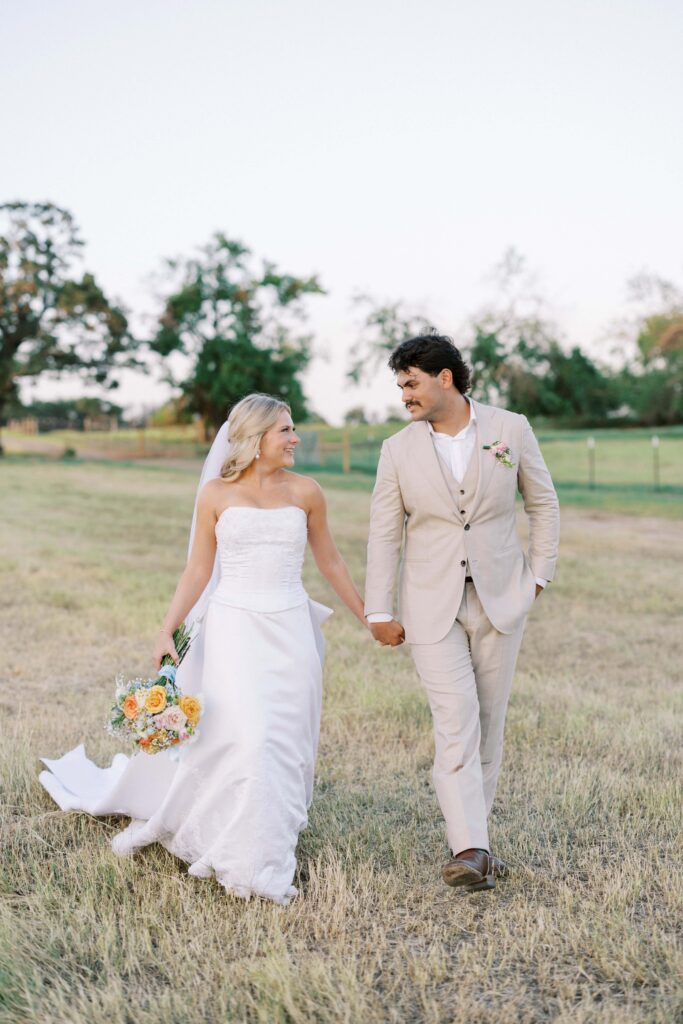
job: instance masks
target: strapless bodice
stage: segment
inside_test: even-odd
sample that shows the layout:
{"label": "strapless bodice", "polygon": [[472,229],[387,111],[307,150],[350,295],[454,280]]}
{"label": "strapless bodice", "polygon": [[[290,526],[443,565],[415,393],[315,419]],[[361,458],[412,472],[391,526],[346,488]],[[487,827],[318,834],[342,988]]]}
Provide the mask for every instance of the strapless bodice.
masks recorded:
{"label": "strapless bodice", "polygon": [[215,526],[220,570],[220,581],[212,596],[213,601],[254,611],[275,612],[291,608],[307,600],[301,577],[307,537],[307,514],[299,506],[286,506],[270,509],[242,506],[232,506],[223,511]]}

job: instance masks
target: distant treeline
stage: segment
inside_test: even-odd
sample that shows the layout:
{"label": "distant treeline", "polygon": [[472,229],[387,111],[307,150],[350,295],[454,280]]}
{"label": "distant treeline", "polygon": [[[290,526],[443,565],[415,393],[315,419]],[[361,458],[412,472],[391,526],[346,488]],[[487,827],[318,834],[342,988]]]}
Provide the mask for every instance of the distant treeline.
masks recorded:
{"label": "distant treeline", "polygon": [[[663,426],[683,423],[683,292],[668,281],[644,272],[627,283],[625,312],[606,329],[602,347],[604,358],[591,357],[583,347],[565,345],[559,328],[546,313],[544,304],[532,291],[522,258],[511,249],[494,271],[495,299],[472,315],[453,338],[472,368],[472,397],[504,407],[560,428],[620,425]],[[389,353],[402,338],[434,329],[429,316],[407,312],[402,302],[381,305],[364,295],[355,300],[365,309],[358,342],[354,348],[349,376],[355,381],[368,381],[386,361]],[[360,422],[366,415],[358,406],[349,411],[349,422]]]}
{"label": "distant treeline", "polygon": [[[303,421],[320,412],[303,392],[302,376],[313,355],[314,336],[304,330],[308,304],[326,294],[317,277],[283,273],[267,260],[257,260],[245,245],[218,232],[193,255],[165,261],[159,284],[159,310],[149,332],[144,337],[132,331],[128,311],[108,296],[92,274],[79,267],[83,242],[71,213],[50,203],[13,202],[0,205],[0,425],[26,414],[62,425],[83,426],[89,416],[120,416],[120,407],[102,401],[97,412],[87,399],[66,403],[22,403],[20,383],[41,378],[62,379],[69,374],[107,389],[117,388],[122,370],[157,375],[176,388],[176,404],[164,410],[165,421],[198,416],[208,432],[223,421],[230,407],[248,392],[261,391],[286,398],[296,420]],[[523,259],[511,249],[497,268],[496,298],[470,318],[454,339],[470,361],[473,372],[472,396],[561,426],[664,425],[683,423],[683,293],[669,282],[644,273],[629,284],[628,315],[616,323],[605,343],[608,359],[589,358],[584,347],[567,347],[557,327],[544,315],[542,302],[527,288]],[[349,378],[357,382],[386,370],[387,355],[402,339],[435,327],[430,317],[405,313],[402,302],[382,304],[365,295],[354,300],[366,309],[350,354]]]}
{"label": "distant treeline", "polygon": [[683,360],[680,352],[662,353],[660,357],[647,360],[634,358],[631,362],[616,368],[601,366],[577,346],[567,352],[554,340],[533,343],[521,338],[509,352],[505,350],[494,334],[477,336],[470,357],[474,370],[473,394],[486,400],[492,393],[502,399],[505,408],[525,414],[536,421],[543,420],[557,427],[595,427],[611,425],[669,425],[683,422]]}
{"label": "distant treeline", "polygon": [[77,399],[41,401],[37,400],[24,404],[15,397],[8,405],[6,411],[6,422],[29,420],[36,420],[39,432],[68,429],[83,430],[88,428],[101,429],[114,429],[120,425],[124,417],[123,408],[111,402],[94,397],[86,397]]}

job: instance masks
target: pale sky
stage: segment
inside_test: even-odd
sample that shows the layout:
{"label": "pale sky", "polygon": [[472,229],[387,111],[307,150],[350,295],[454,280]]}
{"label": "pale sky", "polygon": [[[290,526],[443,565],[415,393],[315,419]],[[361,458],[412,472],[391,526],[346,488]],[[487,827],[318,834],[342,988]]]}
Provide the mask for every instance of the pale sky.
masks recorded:
{"label": "pale sky", "polygon": [[[317,0],[5,0],[0,13],[0,83],[3,99],[0,199],[52,200],[74,212],[86,241],[85,262],[106,290],[140,315],[156,310],[147,281],[164,256],[188,254],[218,229],[238,238],[288,272],[319,275],[330,295],[310,300],[311,322],[320,355],[305,378],[311,404],[336,419],[358,402],[380,412],[398,400],[389,370],[380,370],[372,388],[351,389],[343,381],[356,318],[350,300],[356,290],[424,309],[440,329],[458,336],[466,319],[490,293],[483,277],[510,244],[525,254],[568,341],[599,355],[607,323],[624,311],[625,281],[644,267],[683,284],[683,61],[683,5],[677,0],[492,0],[488,2]],[[146,378],[128,378],[117,399],[133,405],[161,401],[166,391]],[[41,385],[35,395],[54,393],[54,386]]]}

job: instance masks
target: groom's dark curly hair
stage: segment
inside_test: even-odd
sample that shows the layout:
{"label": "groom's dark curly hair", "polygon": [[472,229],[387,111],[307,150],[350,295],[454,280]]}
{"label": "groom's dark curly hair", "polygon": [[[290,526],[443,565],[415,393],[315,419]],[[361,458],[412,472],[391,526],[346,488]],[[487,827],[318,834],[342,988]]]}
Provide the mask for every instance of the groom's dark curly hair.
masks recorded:
{"label": "groom's dark curly hair", "polygon": [[405,372],[411,367],[415,367],[435,377],[445,368],[452,371],[454,385],[461,394],[465,394],[471,386],[470,371],[458,349],[450,337],[438,334],[435,329],[428,333],[421,334],[403,341],[391,354],[388,365],[395,374],[401,371]]}

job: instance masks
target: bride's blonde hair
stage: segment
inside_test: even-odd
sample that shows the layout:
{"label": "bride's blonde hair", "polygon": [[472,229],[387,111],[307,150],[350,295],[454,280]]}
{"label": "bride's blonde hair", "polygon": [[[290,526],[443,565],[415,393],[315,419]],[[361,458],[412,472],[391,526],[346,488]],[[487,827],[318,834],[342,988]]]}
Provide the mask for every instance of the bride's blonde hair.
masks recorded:
{"label": "bride's blonde hair", "polygon": [[241,474],[252,462],[257,454],[263,434],[275,425],[283,410],[291,414],[288,403],[265,394],[255,393],[245,397],[233,407],[228,418],[228,437],[230,445],[230,452],[221,470],[221,478],[229,482],[237,480]]}

